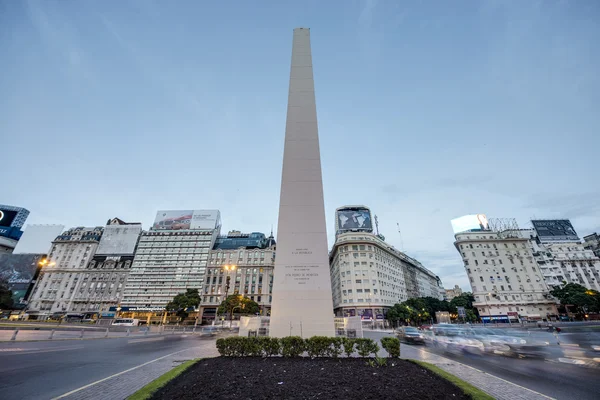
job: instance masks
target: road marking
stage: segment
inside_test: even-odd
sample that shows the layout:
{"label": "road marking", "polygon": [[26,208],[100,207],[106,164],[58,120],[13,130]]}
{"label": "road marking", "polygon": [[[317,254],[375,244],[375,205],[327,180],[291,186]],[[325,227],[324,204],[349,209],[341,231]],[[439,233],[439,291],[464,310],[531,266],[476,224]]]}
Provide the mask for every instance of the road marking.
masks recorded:
{"label": "road marking", "polygon": [[171,356],[186,351],[190,351],[190,347],[155,359],[139,365],[118,373],[114,374],[110,376],[91,383],[76,389],[54,398],[51,400],[56,400],[64,398],[73,394],[80,391],[113,378],[140,368],[155,362]]}
{"label": "road marking", "polygon": [[427,351],[422,349],[418,349],[421,351],[443,358],[461,365],[472,369],[484,374],[491,376],[505,382],[521,388],[550,400],[556,400],[556,399],[548,396],[536,391],[520,385],[509,381],[492,374],[486,372],[473,367],[445,357]]}
{"label": "road marking", "polygon": [[59,347],[47,349],[34,348],[28,349],[21,348],[7,349],[0,349],[0,354],[3,352],[7,352],[3,355],[9,356],[7,355],[18,355],[35,354],[52,352],[72,350],[73,349],[80,349],[85,347],[83,346],[69,346],[65,347]]}
{"label": "road marking", "polygon": [[130,340],[129,339],[128,344],[137,343],[148,342],[164,340],[166,338],[163,336],[161,337],[150,338],[136,339]]}

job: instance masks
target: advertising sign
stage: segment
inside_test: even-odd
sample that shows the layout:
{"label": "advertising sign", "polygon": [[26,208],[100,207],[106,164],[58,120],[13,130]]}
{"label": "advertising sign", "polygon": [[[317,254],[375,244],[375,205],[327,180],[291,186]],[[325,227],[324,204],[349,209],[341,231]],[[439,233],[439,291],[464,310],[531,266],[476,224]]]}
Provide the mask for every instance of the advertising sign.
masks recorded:
{"label": "advertising sign", "polygon": [[338,231],[349,230],[355,230],[372,231],[372,221],[371,217],[370,210],[366,209],[357,209],[347,210],[341,209],[343,210],[338,210],[336,214]]}
{"label": "advertising sign", "polygon": [[99,255],[113,254],[126,255],[133,255],[134,253],[137,242],[142,229],[141,225],[109,225],[104,228],[103,236],[100,241],[96,254]]}
{"label": "advertising sign", "polygon": [[366,320],[372,320],[373,318],[373,310],[371,309],[366,309],[362,311],[361,319]]}
{"label": "advertising sign", "polygon": [[579,238],[571,223],[567,218],[562,220],[532,220],[533,227],[536,231],[541,242],[562,241],[579,241]]}
{"label": "advertising sign", "polygon": [[11,225],[18,213],[18,211],[16,211],[0,209],[0,226],[6,227],[10,227]]}
{"label": "advertising sign", "polygon": [[25,295],[35,275],[40,259],[44,256],[32,254],[0,254],[0,280],[6,281],[12,293],[14,304],[18,305]]}
{"label": "advertising sign", "polygon": [[153,230],[171,230],[194,229],[215,229],[219,222],[219,210],[158,210],[153,226]]}
{"label": "advertising sign", "polygon": [[487,218],[485,214],[477,214],[475,215],[468,215],[451,220],[452,228],[455,234],[471,230],[489,230],[488,222]]}
{"label": "advertising sign", "polygon": [[458,315],[462,318],[465,318],[466,316],[465,307],[463,307],[459,306],[458,308],[457,306],[457,311]]}

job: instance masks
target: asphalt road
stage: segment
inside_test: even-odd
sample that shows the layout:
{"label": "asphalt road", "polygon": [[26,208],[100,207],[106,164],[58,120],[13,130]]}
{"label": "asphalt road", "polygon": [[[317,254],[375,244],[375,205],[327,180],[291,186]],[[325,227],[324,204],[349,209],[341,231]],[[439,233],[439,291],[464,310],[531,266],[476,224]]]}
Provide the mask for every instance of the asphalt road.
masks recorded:
{"label": "asphalt road", "polygon": [[50,399],[104,378],[155,359],[196,345],[202,339],[189,335],[173,335],[85,340],[71,340],[27,342],[0,342],[0,393],[3,400],[20,399]]}
{"label": "asphalt road", "polygon": [[[600,391],[600,369],[596,369],[560,362],[559,357],[566,354],[553,354],[547,359],[512,358],[499,355],[463,355],[448,353],[433,348],[420,345],[410,345],[402,344],[401,353],[403,357],[412,358],[417,352],[424,351],[431,352],[478,369],[511,382],[560,400],[570,400],[574,399],[583,400],[598,400]],[[365,332],[365,336],[377,339],[390,334],[380,332]],[[568,349],[567,354],[572,350]]]}

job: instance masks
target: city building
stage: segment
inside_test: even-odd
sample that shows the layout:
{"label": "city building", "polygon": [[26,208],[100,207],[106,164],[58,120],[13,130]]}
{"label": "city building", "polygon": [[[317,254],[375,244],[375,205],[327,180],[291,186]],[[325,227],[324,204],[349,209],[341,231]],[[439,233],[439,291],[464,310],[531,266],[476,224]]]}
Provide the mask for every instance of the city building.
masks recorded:
{"label": "city building", "polygon": [[4,205],[0,205],[0,254],[5,253],[12,253],[18,242],[22,234],[21,228],[30,213],[26,208]]}
{"label": "city building", "polygon": [[28,304],[28,314],[31,319],[46,319],[52,316],[65,315],[69,312],[74,311],[74,299],[81,275],[86,269],[96,252],[103,232],[103,227],[77,227],[64,232],[53,241],[47,258],[43,259],[40,263],[42,267]]}
{"label": "city building", "polygon": [[451,301],[454,298],[459,296],[463,294],[463,292],[461,288],[457,285],[455,285],[453,289],[446,289],[445,292],[445,298],[447,301]]}
{"label": "city building", "polygon": [[595,232],[589,235],[585,236],[584,237],[584,248],[588,250],[592,250],[594,253],[596,257],[600,257],[600,235]]}
{"label": "city building", "polygon": [[75,289],[72,299],[72,306],[69,310],[77,313],[107,317],[113,317],[115,313],[109,313],[110,307],[117,307],[121,301],[126,283],[133,261],[136,248],[143,226],[139,223],[127,223],[118,218],[108,220],[95,253],[92,258],[82,271],[77,272],[78,285]]}
{"label": "city building", "polygon": [[244,234],[238,231],[231,231],[227,235],[219,236],[216,240],[214,247],[209,253],[209,260],[204,279],[204,286],[201,292],[202,297],[201,308],[202,321],[210,323],[217,318],[217,308],[228,295],[238,294],[249,298],[259,304],[261,315],[270,315],[274,264],[276,244],[272,234],[268,237],[261,233],[255,232],[248,234]]}
{"label": "city building", "polygon": [[489,225],[486,217],[481,214],[462,217],[452,223],[455,233],[455,247],[461,255],[475,299],[474,305],[478,310],[483,322],[519,320],[537,320],[554,317],[557,313],[555,300],[550,296],[548,287],[534,257],[530,241],[518,227],[515,220],[494,220],[494,225]]}
{"label": "city building", "polygon": [[27,304],[28,297],[31,293],[39,273],[41,267],[40,263],[46,258],[52,245],[52,241],[64,230],[64,226],[60,225],[28,225],[17,243],[12,253],[0,253],[0,279],[5,280],[13,295],[13,308],[18,309],[24,309]]}
{"label": "city building", "polygon": [[600,290],[600,259],[588,245],[582,243],[569,220],[532,220],[533,229],[524,230],[524,234],[530,240],[534,255],[546,282],[551,287],[559,287],[566,283],[577,283],[589,289]]}
{"label": "city building", "polygon": [[361,316],[364,320],[383,319],[389,308],[410,298],[425,297],[440,298],[441,280],[419,262],[396,249],[384,241],[377,235],[362,230],[362,232],[345,232],[337,235],[335,244],[329,254],[331,280],[334,309],[336,316]]}
{"label": "city building", "polygon": [[116,307],[110,307],[109,311],[119,313],[124,316],[152,317],[163,314],[166,305],[178,294],[190,289],[201,289],[210,252],[219,234],[221,225],[219,210],[168,210],[158,211],[152,229],[141,233],[136,253],[126,284],[121,304]]}

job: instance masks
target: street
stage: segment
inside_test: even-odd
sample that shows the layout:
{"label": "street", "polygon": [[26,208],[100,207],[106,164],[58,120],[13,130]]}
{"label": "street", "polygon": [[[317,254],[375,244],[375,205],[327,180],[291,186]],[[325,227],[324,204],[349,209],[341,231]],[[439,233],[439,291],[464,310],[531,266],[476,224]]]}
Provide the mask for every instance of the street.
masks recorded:
{"label": "street", "polygon": [[[189,348],[211,344],[214,348],[214,341],[202,339],[196,336],[181,334],[139,337],[128,337],[108,339],[23,342],[0,342],[0,388],[3,399],[50,399],[126,370],[177,352],[183,355]],[[141,386],[136,382],[131,382],[132,385]]]}
{"label": "street", "polygon": [[[413,345],[401,344],[401,358],[415,358],[419,352],[428,352],[438,354],[451,360],[456,361],[516,384],[560,400],[581,399],[597,399],[600,392],[600,369],[594,369],[583,366],[560,362],[558,357],[545,359],[513,358],[497,355],[454,354],[421,345]],[[365,337],[377,339],[390,334],[386,332],[365,331]]]}

